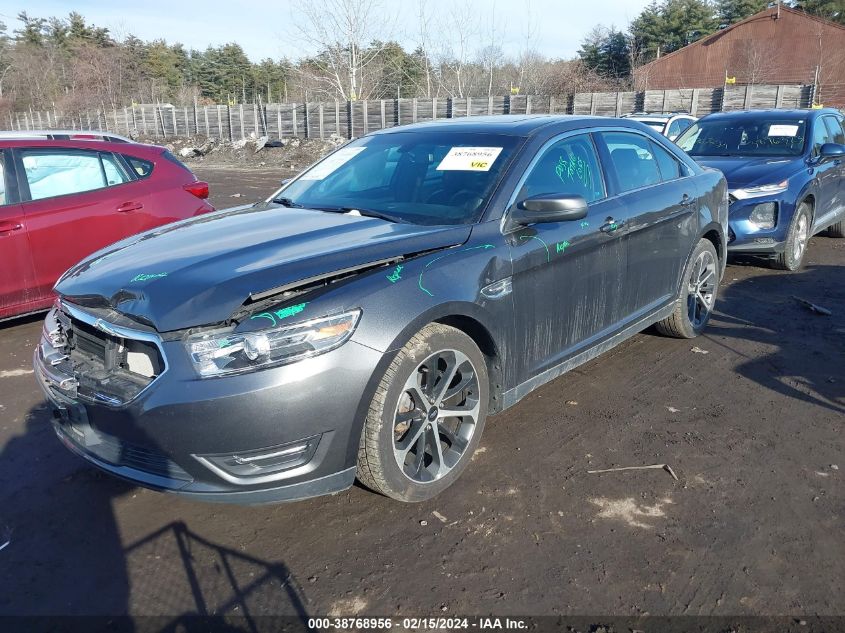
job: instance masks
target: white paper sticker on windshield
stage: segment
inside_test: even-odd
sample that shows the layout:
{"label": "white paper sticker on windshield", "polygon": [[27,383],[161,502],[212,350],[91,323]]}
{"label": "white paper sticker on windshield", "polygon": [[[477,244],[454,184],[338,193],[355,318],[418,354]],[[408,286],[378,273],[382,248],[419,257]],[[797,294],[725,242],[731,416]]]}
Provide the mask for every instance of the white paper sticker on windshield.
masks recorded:
{"label": "white paper sticker on windshield", "polygon": [[446,170],[473,171],[488,171],[491,167],[502,150],[502,147],[452,147],[447,154],[439,164],[436,169],[441,171]]}
{"label": "white paper sticker on windshield", "polygon": [[773,136],[788,137],[796,137],[799,127],[798,125],[775,124],[777,125],[771,125],[769,129],[768,136],[773,137]]}
{"label": "white paper sticker on windshield", "polygon": [[365,149],[367,147],[353,147],[341,148],[321,162],[302,176],[299,180],[322,180],[328,176]]}

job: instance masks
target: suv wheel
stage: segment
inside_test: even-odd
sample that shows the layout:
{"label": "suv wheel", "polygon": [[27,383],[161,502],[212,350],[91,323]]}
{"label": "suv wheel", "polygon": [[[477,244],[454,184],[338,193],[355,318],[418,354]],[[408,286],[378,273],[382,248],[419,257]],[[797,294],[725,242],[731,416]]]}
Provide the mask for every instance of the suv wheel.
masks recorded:
{"label": "suv wheel", "polygon": [[425,327],[402,348],[386,371],[370,406],[359,445],[357,475],[359,480],[369,488],[400,501],[417,502],[432,498],[452,484],[466,467],[480,440],[487,414],[489,395],[489,382],[485,358],[471,338],[454,328],[434,323]]}
{"label": "suv wheel", "polygon": [[806,250],[807,244],[811,236],[812,217],[810,205],[806,202],[801,202],[794,216],[788,232],[783,252],[776,255],[772,260],[772,267],[776,269],[793,271],[797,271],[800,267]]}
{"label": "suv wheel", "polygon": [[720,280],[719,261],[714,245],[708,239],[701,239],[692,253],[684,270],[684,283],[672,314],[655,325],[660,334],[677,338],[693,338],[699,335],[707,325],[714,305]]}

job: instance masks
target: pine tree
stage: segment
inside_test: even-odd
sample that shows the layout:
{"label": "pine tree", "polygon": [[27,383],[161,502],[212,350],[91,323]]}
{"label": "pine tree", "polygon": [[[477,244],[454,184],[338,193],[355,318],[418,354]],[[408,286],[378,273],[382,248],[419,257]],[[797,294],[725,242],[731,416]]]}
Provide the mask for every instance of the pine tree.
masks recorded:
{"label": "pine tree", "polygon": [[631,71],[631,61],[629,41],[625,34],[611,27],[598,26],[592,30],[584,41],[579,52],[579,56],[586,65],[600,76],[609,79],[618,80],[627,78]]}
{"label": "pine tree", "polygon": [[798,8],[810,14],[841,24],[845,24],[845,0],[798,0],[795,4],[797,9]]}
{"label": "pine tree", "polygon": [[14,31],[18,41],[39,46],[43,46],[45,34],[47,28],[47,20],[43,18],[33,18],[28,15],[26,11],[21,11],[16,18],[23,24],[21,28]]}
{"label": "pine tree", "polygon": [[718,30],[719,22],[715,5],[708,0],[655,0],[631,23],[631,31],[636,49],[648,59],[652,59],[659,54],[673,52]]}
{"label": "pine tree", "polygon": [[717,0],[717,8],[720,26],[728,26],[766,9],[769,3],[768,0]]}

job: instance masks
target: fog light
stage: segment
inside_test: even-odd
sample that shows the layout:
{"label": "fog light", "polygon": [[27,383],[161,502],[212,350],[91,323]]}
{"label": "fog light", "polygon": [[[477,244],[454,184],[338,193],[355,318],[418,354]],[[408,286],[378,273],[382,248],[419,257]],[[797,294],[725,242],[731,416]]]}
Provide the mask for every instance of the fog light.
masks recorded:
{"label": "fog light", "polygon": [[760,229],[773,229],[776,223],[777,207],[776,202],[767,202],[755,205],[749,216],[749,221],[753,223]]}
{"label": "fog light", "polygon": [[222,454],[196,455],[197,459],[225,479],[234,483],[248,483],[271,476],[307,463],[312,459],[320,439],[318,435],[294,442],[250,451],[241,451]]}

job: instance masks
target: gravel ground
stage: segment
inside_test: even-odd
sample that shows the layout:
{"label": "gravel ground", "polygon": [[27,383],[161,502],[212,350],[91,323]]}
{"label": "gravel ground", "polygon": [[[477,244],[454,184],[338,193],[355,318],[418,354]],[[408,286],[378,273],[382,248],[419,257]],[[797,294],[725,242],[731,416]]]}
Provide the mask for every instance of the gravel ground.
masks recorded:
{"label": "gravel ground", "polygon": [[[356,487],[337,495],[285,505],[242,507],[203,504],[132,487],[88,467],[61,446],[48,426],[49,415],[30,371],[31,353],[40,329],[40,318],[0,323],[0,543],[11,541],[0,553],[0,614],[138,614],[177,617],[197,613],[321,615],[579,614],[654,615],[840,615],[845,613],[845,492],[842,481],[845,462],[845,241],[816,236],[811,242],[806,268],[796,275],[769,270],[752,261],[729,266],[716,314],[705,336],[691,343],[644,333],[537,391],[488,423],[480,448],[461,480],[437,500],[405,506]],[[272,191],[285,172],[195,168],[212,186],[212,202],[220,208],[255,201]],[[662,469],[588,474],[587,470],[664,463],[670,465],[678,480]],[[793,300],[795,295],[831,309],[832,316],[817,315]]]}

